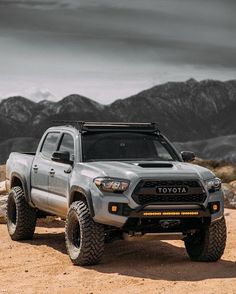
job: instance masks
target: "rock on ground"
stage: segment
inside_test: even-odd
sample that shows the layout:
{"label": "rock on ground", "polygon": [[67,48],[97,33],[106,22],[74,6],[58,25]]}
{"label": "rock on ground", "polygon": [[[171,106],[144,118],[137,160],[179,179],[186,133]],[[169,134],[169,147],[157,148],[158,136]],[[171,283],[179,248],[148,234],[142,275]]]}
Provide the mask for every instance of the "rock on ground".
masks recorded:
{"label": "rock on ground", "polygon": [[6,191],[5,182],[0,182],[0,223],[5,223],[6,209],[6,204],[7,198]]}
{"label": "rock on ground", "polygon": [[236,186],[234,185],[224,183],[222,186],[223,191],[224,193],[225,207],[227,208],[231,208],[236,209]]}
{"label": "rock on ground", "polygon": [[7,197],[9,196],[5,195],[0,195],[0,223],[5,223],[6,221],[6,207]]}
{"label": "rock on ground", "polygon": [[0,182],[0,195],[5,193],[6,192],[6,188],[5,181],[1,181],[3,182]]}

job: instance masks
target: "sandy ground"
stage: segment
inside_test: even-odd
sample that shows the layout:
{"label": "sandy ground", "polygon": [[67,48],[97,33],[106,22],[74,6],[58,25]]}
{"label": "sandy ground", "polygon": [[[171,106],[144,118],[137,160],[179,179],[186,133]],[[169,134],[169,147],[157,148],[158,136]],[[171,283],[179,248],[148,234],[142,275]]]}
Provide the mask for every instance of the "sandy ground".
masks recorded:
{"label": "sandy ground", "polygon": [[226,215],[228,230],[228,238],[226,250],[222,260],[216,263],[201,263],[191,262],[186,254],[182,241],[148,241],[131,242],[119,241],[106,245],[105,255],[100,265],[89,267],[77,267],[72,265],[66,253],[64,241],[64,234],[63,223],[55,222],[48,224],[38,222],[34,240],[25,242],[12,242],[7,233],[6,225],[0,225],[0,293],[105,293],[190,293],[236,293],[236,210],[226,209]]}

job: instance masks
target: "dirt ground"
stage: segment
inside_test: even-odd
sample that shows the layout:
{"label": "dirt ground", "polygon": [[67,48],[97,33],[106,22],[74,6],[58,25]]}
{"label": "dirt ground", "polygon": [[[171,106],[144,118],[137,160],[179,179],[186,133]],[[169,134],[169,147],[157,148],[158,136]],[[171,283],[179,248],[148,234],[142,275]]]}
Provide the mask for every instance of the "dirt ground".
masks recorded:
{"label": "dirt ground", "polygon": [[64,231],[62,222],[55,222],[47,224],[40,221],[36,230],[35,237],[32,241],[16,242],[11,241],[7,233],[6,225],[0,225],[0,293],[94,293],[126,293],[209,293],[236,293],[236,210],[226,209],[228,232],[227,246],[222,260],[216,263],[201,263],[191,262],[188,257],[181,241],[148,241],[131,242],[119,241],[106,245],[103,261],[100,265],[88,267],[77,267],[72,265],[66,253],[64,241]]}

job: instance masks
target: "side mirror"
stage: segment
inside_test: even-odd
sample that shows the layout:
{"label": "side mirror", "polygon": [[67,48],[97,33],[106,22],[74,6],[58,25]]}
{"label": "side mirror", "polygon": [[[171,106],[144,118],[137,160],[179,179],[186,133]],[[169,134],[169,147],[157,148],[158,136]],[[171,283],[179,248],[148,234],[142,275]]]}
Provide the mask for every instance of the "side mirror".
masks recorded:
{"label": "side mirror", "polygon": [[52,155],[51,160],[54,161],[62,163],[70,164],[72,163],[70,159],[70,153],[67,151],[63,151],[61,152],[54,152]]}
{"label": "side mirror", "polygon": [[182,158],[184,161],[185,162],[190,162],[194,160],[195,158],[195,154],[193,152],[189,151],[182,151],[181,154]]}

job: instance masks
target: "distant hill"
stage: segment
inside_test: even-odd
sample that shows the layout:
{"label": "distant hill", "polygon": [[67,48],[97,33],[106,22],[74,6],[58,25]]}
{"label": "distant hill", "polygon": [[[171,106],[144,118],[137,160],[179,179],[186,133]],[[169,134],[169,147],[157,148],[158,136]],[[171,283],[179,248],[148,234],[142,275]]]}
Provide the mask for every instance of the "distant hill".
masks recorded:
{"label": "distant hill", "polygon": [[13,138],[5,140],[1,143],[0,144],[0,164],[5,163],[5,162],[9,155],[9,153],[14,151],[21,152],[32,152],[36,151],[36,150],[39,140],[40,139],[28,137],[15,137],[17,138]]}
{"label": "distant hill", "polygon": [[[185,82],[171,82],[156,86],[125,99],[120,99],[109,105],[102,105],[88,98],[75,94],[66,97],[58,102],[44,101],[37,103],[31,101],[23,97],[13,97],[0,101],[0,160],[5,160],[5,155],[10,142],[19,151],[18,139],[23,137],[40,138],[46,128],[53,125],[52,120],[66,120],[115,121],[134,121],[138,122],[151,121],[158,122],[160,129],[173,141],[181,142],[192,141],[199,141],[217,137],[236,134],[235,111],[236,113],[236,80],[228,81],[224,82],[211,80],[197,81],[191,79]],[[33,149],[33,144],[27,144],[28,149]]]}
{"label": "distant hill", "polygon": [[204,159],[212,159],[221,160],[232,161],[236,161],[236,135],[229,135],[225,136],[222,136],[215,138],[196,141],[185,142],[179,143],[175,143],[175,146],[180,150],[190,150],[196,153],[197,156]]}

